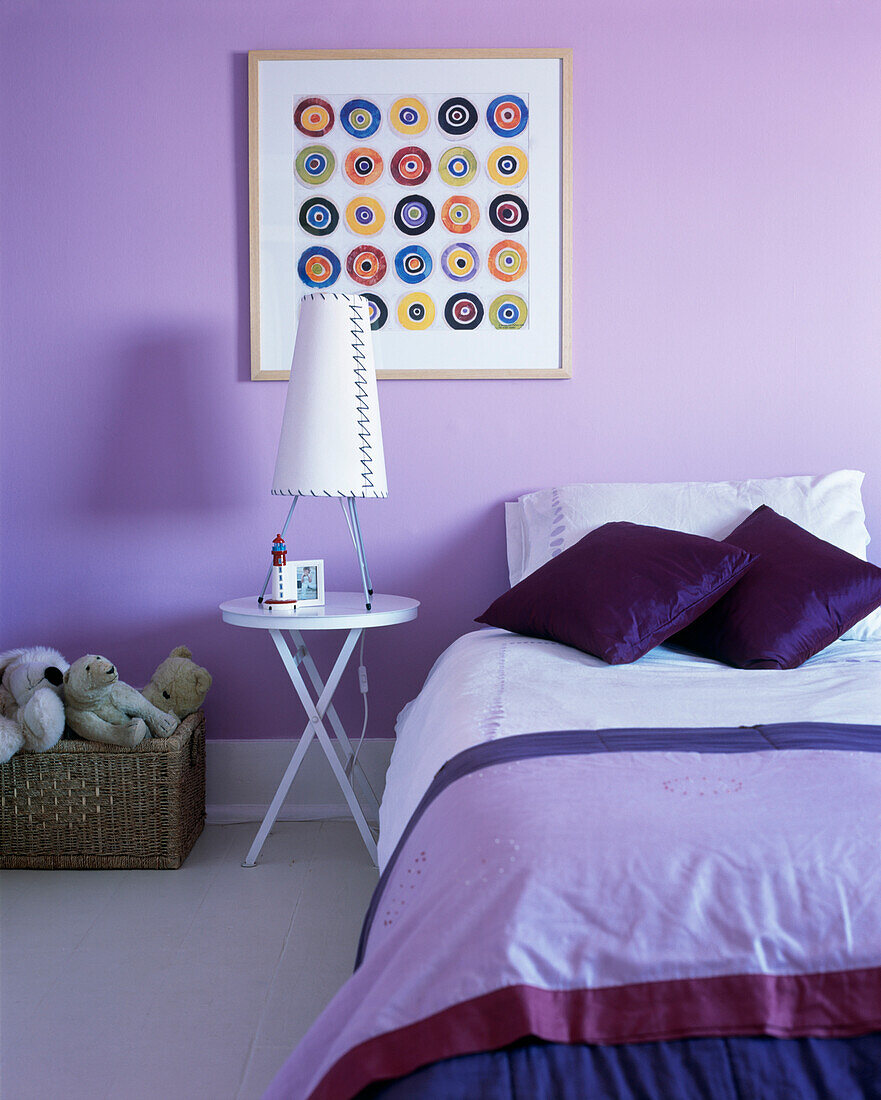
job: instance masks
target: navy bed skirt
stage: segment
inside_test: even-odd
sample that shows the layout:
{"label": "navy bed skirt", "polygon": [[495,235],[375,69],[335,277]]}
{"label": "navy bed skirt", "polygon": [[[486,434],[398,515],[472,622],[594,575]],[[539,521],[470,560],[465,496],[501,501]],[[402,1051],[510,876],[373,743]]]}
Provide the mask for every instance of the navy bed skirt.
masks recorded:
{"label": "navy bed skirt", "polygon": [[393,1082],[374,1084],[359,1094],[358,1100],[881,1100],[881,1032],[858,1037],[834,1039],[808,1038],[780,1039],[761,1037],[695,1038],[652,1043],[613,1045],[556,1044],[529,1039],[498,1051],[462,1056],[438,1062]]}

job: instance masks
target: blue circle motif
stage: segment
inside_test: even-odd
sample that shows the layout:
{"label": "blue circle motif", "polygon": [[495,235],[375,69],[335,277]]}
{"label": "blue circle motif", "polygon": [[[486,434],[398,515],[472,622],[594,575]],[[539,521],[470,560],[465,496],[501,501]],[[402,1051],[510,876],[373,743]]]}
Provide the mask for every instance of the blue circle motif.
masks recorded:
{"label": "blue circle motif", "polygon": [[[491,130],[500,137],[513,137],[519,135],[525,128],[528,122],[529,110],[523,99],[514,95],[506,95],[495,98],[489,105],[486,112],[486,121]],[[495,117],[498,108],[509,103],[519,115],[519,119],[506,126]]]}
{"label": "blue circle motif", "polygon": [[420,245],[412,245],[400,249],[395,256],[395,272],[404,283],[415,285],[422,282],[430,276],[433,268],[433,262],[430,253]]}
{"label": "blue circle motif", "polygon": [[[298,264],[298,274],[302,282],[307,286],[318,289],[324,289],[335,284],[340,274],[341,266],[338,257],[329,249],[318,246],[314,246],[305,251],[300,257]],[[327,273],[323,279],[316,279],[310,274],[308,269],[310,262],[316,259],[324,260]]]}
{"label": "blue circle motif", "polygon": [[[340,121],[348,134],[356,138],[364,138],[372,136],[379,128],[381,120],[381,114],[377,106],[367,99],[353,99],[345,103],[339,113]],[[365,124],[359,127],[358,122],[363,119]]]}

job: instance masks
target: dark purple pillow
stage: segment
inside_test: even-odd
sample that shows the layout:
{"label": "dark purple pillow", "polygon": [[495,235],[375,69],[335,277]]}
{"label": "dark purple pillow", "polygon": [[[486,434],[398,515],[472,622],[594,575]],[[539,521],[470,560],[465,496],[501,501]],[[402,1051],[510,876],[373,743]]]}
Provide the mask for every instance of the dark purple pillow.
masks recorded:
{"label": "dark purple pillow", "polygon": [[823,541],[763,504],[728,536],[725,542],[742,548],[759,559],[741,582],[673,641],[697,653],[743,669],[794,668],[830,644],[881,603],[881,569]]}
{"label": "dark purple pillow", "polygon": [[753,562],[750,553],[710,538],[626,522],[612,522],[595,529],[502,595],[476,621],[527,635],[562,642],[614,664],[631,663],[698,617],[740,578]]}

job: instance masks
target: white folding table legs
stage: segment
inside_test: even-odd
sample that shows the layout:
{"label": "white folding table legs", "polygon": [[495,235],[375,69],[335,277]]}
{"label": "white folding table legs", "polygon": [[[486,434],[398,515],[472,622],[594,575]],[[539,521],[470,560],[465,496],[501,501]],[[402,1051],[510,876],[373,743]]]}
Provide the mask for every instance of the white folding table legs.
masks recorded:
{"label": "white folding table legs", "polygon": [[[289,630],[297,651],[292,654],[280,630],[272,629],[270,633],[308,718],[308,722],[244,862],[245,867],[254,866],[264,843],[279,813],[289,789],[313,738],[317,738],[340,786],[373,863],[377,865],[377,846],[357,797],[324,724],[325,714],[344,752],[347,766],[353,754],[352,746],[331,702],[344,670],[362,633],[361,628],[352,628],[348,633],[326,683],[322,683],[316,667],[299,631]],[[357,761],[352,775],[362,789],[372,812],[378,812],[378,802]],[[316,695],[314,701],[300,671],[300,665],[304,665]]]}

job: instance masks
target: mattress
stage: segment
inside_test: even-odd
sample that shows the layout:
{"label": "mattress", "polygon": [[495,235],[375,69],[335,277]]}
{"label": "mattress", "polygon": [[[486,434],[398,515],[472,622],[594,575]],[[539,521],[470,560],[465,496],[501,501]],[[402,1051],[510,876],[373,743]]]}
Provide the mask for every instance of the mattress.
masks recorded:
{"label": "mattress", "polygon": [[840,640],[795,670],[741,670],[661,645],[634,664],[611,666],[591,656],[559,644],[490,628],[466,634],[451,645],[435,663],[419,696],[401,711],[380,814],[379,863],[384,870],[407,824],[440,767],[457,754],[483,742],[534,732],[609,729],[690,729],[792,722],[825,722],[873,725],[881,722],[881,643]]}

